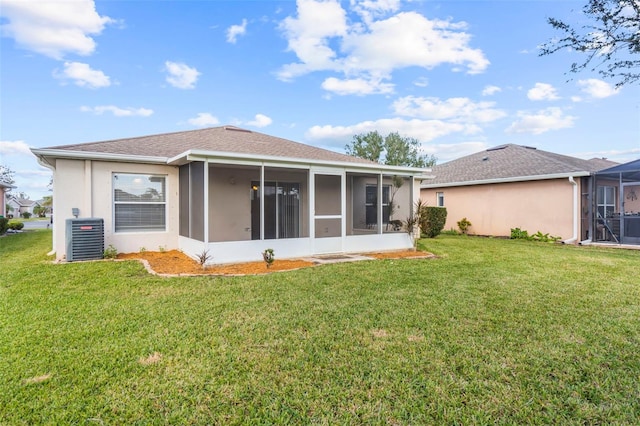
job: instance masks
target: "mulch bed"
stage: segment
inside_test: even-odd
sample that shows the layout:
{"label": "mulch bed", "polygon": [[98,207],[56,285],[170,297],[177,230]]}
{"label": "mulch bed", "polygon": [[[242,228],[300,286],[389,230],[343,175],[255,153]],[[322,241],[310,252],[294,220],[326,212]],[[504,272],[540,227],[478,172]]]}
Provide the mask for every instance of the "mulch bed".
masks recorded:
{"label": "mulch bed", "polygon": [[[133,253],[122,253],[117,255],[117,259],[125,260],[134,259],[146,261],[151,272],[164,275],[249,275],[264,274],[281,271],[293,270],[308,267],[317,266],[314,262],[302,259],[276,259],[268,269],[264,261],[209,266],[204,269],[198,262],[178,250],[170,250],[168,251],[148,251]],[[365,256],[378,259],[423,258],[432,256],[430,253],[412,250],[362,254]]]}

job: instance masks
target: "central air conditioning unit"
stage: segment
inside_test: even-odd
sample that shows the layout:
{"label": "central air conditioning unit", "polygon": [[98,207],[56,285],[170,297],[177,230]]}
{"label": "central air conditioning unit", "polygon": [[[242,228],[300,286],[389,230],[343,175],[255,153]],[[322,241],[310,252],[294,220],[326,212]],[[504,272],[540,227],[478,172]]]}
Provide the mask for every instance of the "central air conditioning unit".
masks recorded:
{"label": "central air conditioning unit", "polygon": [[104,252],[104,220],[99,218],[66,219],[66,257],[67,261],[93,260],[102,259]]}

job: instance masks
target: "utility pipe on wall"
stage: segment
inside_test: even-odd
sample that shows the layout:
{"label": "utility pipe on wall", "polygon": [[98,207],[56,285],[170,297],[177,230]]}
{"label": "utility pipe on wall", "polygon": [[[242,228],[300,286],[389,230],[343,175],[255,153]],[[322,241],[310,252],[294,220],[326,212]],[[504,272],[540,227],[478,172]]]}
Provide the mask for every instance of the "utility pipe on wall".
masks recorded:
{"label": "utility pipe on wall", "polygon": [[575,243],[578,238],[578,219],[579,221],[578,214],[578,183],[574,180],[573,176],[569,176],[569,181],[573,186],[573,234],[572,238],[563,241],[564,244],[568,244]]}

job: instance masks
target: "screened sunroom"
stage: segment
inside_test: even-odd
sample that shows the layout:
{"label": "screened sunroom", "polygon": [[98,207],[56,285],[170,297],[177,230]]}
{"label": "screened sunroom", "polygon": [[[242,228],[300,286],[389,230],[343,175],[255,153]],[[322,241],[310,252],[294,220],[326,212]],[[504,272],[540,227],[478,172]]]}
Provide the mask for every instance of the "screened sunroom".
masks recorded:
{"label": "screened sunroom", "polygon": [[412,240],[403,226],[418,195],[420,170],[405,167],[313,164],[299,162],[233,161],[205,158],[200,161],[191,161],[179,167],[179,228],[180,248],[192,256],[207,249],[213,263],[222,263],[261,260],[261,252],[268,248],[274,249],[277,258],[301,257],[334,253],[349,253],[412,248]]}
{"label": "screened sunroom", "polygon": [[592,234],[592,241],[619,244],[631,244],[636,245],[640,244],[640,159],[597,172],[594,178],[594,194],[591,208],[593,229]]}

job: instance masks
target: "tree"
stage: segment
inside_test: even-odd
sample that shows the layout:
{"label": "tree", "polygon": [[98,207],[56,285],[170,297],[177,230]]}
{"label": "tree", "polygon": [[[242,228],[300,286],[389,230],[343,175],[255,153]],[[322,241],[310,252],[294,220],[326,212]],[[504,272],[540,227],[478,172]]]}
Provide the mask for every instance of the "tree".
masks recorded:
{"label": "tree", "polygon": [[565,22],[555,18],[548,18],[549,24],[555,29],[564,33],[562,38],[551,40],[541,46],[540,56],[549,55],[565,48],[573,49],[579,52],[586,53],[586,57],[582,63],[575,62],[571,65],[570,72],[577,73],[588,69],[599,72],[603,77],[617,80],[616,87],[640,81],[640,60],[637,55],[640,54],[640,0],[589,0],[583,8],[583,13],[595,23],[589,25],[585,25],[578,29]]}
{"label": "tree", "polygon": [[350,155],[376,162],[380,162],[381,155],[384,149],[385,141],[383,137],[376,131],[373,131],[366,134],[358,134],[354,135],[351,144],[347,144],[345,148],[348,155]]}
{"label": "tree", "polygon": [[8,167],[1,164],[0,165],[0,181],[7,183],[11,185],[15,183],[15,181],[13,178],[15,172]]}
{"label": "tree", "polygon": [[392,132],[383,138],[376,130],[365,134],[358,134],[353,136],[352,142],[345,147],[347,154],[388,165],[407,166],[422,168],[435,166],[436,158],[432,155],[420,154],[420,141],[414,138],[400,136],[398,132]]}

